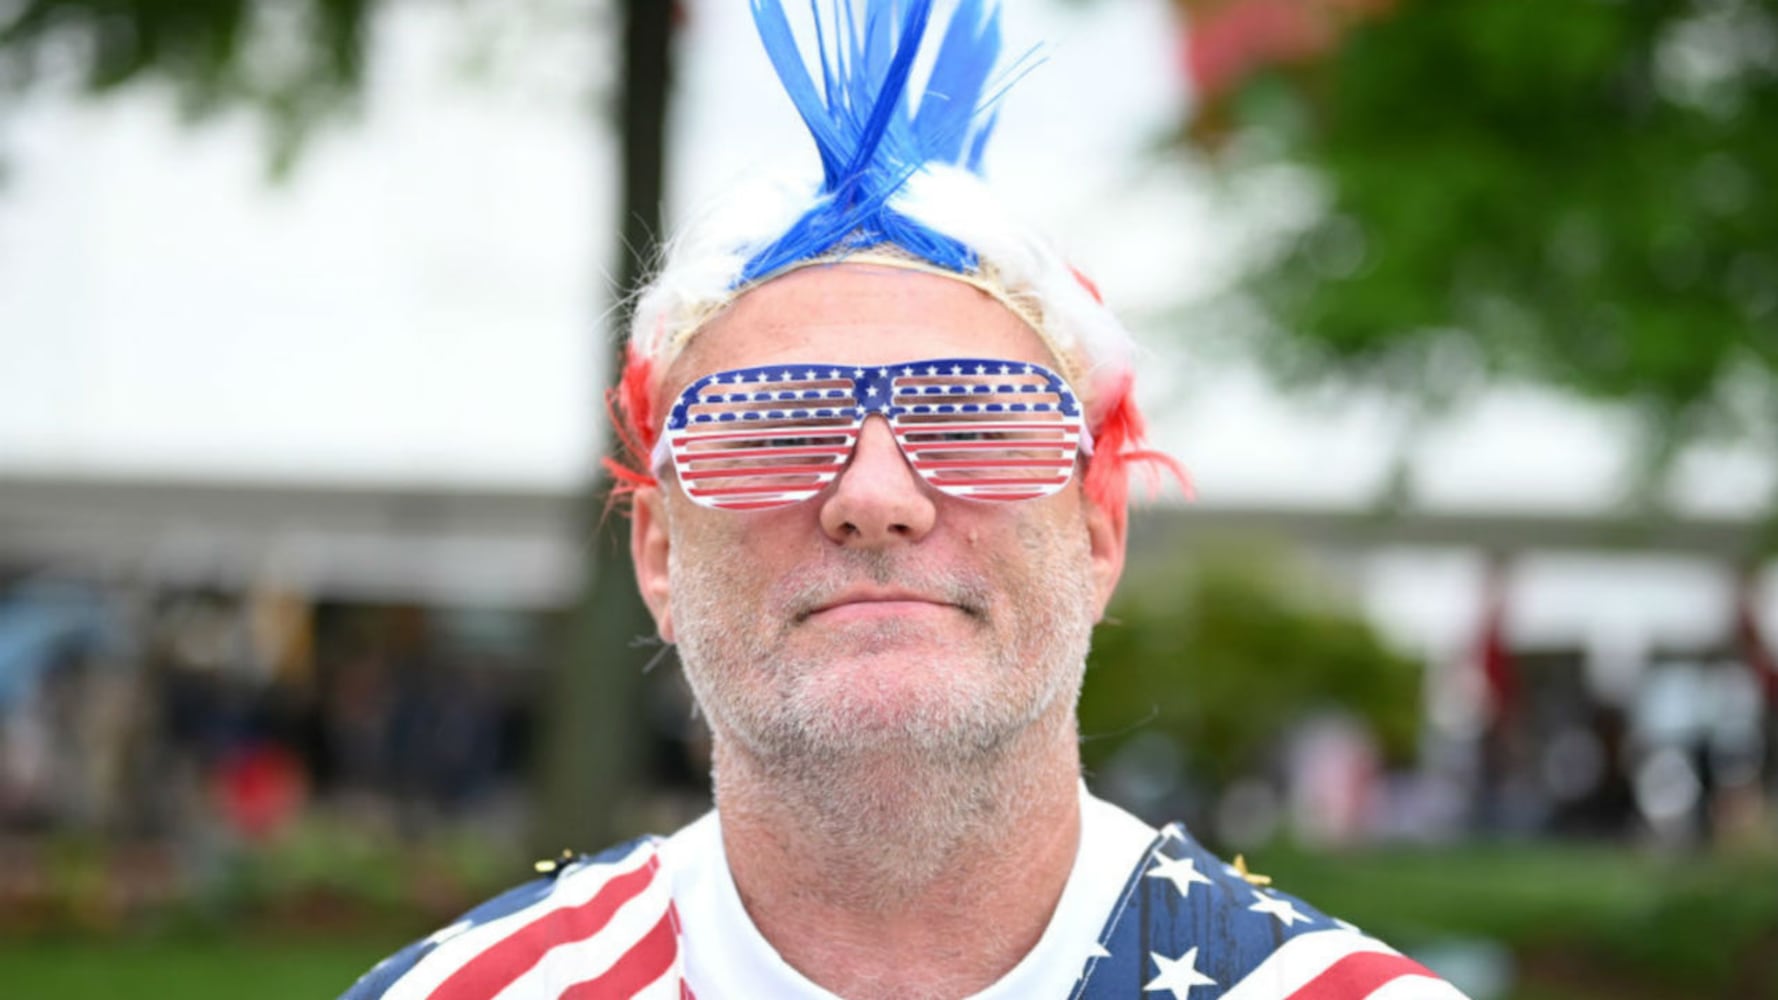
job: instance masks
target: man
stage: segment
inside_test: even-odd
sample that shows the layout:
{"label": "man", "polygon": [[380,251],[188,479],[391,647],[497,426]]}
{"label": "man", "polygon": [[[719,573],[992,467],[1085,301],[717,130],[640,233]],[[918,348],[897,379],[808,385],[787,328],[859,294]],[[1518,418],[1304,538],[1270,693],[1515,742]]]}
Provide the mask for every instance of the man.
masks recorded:
{"label": "man", "polygon": [[1000,214],[972,172],[988,127],[981,101],[998,46],[997,19],[966,0],[944,33],[919,102],[905,95],[930,4],[875,4],[824,25],[821,84],[811,80],[789,24],[773,0],[753,2],[763,40],[821,152],[825,176],[817,195],[737,198],[679,239],[639,303],[617,401],[635,465],[612,464],[632,500],[632,543],[639,586],[664,639],[675,644],[713,738],[717,810],[665,840],[648,838],[563,865],[384,962],[349,997],[1129,997],[1408,997],[1457,997],[1418,965],[1207,854],[1176,826],[1159,832],[1084,791],[1074,712],[1090,638],[1123,569],[1127,463],[1159,457],[1141,450],[1128,335],[1063,259]]}

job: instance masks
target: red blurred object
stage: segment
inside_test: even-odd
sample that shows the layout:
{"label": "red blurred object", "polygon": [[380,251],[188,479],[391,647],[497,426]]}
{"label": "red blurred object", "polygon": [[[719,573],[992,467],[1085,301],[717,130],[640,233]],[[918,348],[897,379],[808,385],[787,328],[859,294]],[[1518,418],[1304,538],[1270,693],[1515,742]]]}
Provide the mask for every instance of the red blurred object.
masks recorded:
{"label": "red blurred object", "polygon": [[1328,51],[1336,40],[1335,28],[1323,5],[1312,0],[1232,0],[1187,21],[1183,56],[1187,75],[1201,99],[1212,102],[1235,88],[1256,70],[1278,64],[1302,61]]}
{"label": "red blurred object", "polygon": [[247,839],[264,840],[285,827],[298,813],[306,796],[307,782],[301,763],[291,751],[274,744],[259,744],[232,755],[219,769],[216,776],[216,790],[220,808],[231,828]]}
{"label": "red blurred object", "polygon": [[1750,570],[1742,574],[1737,586],[1735,618],[1736,641],[1747,664],[1761,682],[1769,705],[1778,707],[1778,660],[1763,636],[1757,614],[1758,590],[1754,575]]}
{"label": "red blurred object", "polygon": [[1175,0],[1185,13],[1181,64],[1202,105],[1215,105],[1260,69],[1307,63],[1332,51],[1350,25],[1393,9],[1397,0]]}
{"label": "red blurred object", "polygon": [[1477,652],[1478,663],[1488,692],[1493,720],[1504,720],[1515,711],[1519,697],[1520,677],[1506,638],[1506,607],[1508,587],[1508,575],[1505,562],[1497,560],[1488,569],[1485,597],[1486,605]]}

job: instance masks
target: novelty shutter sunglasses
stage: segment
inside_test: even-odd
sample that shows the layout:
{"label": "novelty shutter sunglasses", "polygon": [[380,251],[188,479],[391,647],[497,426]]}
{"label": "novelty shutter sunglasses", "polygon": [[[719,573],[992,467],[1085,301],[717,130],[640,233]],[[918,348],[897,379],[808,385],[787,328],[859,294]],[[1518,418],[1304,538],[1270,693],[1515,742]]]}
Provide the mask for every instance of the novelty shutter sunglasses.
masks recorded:
{"label": "novelty shutter sunglasses", "polygon": [[842,472],[870,415],[884,416],[903,455],[923,481],[944,494],[977,500],[1012,501],[1050,496],[1069,482],[1078,453],[1092,452],[1078,398],[1059,374],[1037,364],[985,358],[944,358],[868,367],[809,363],[758,366],[713,373],[694,380],[675,398],[653,457],[654,468],[663,467],[669,455],[683,491],[695,503],[719,510],[761,510],[787,506],[813,497]]}

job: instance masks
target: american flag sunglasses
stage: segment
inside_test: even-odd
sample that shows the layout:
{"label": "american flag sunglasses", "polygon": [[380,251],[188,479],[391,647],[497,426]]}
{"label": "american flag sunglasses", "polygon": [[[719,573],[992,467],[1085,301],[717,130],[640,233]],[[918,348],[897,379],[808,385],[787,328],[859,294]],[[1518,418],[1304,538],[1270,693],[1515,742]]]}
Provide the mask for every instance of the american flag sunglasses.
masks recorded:
{"label": "american flag sunglasses", "polygon": [[837,477],[849,459],[868,416],[883,415],[903,456],[925,483],[948,495],[984,501],[1018,501],[1052,495],[1068,483],[1079,452],[1091,452],[1078,397],[1059,374],[1035,363],[980,358],[942,358],[875,366],[800,363],[758,366],[706,374],[685,387],[675,399],[653,457],[654,467],[663,468],[669,456],[683,492],[698,505],[725,510],[765,510],[811,499]]}

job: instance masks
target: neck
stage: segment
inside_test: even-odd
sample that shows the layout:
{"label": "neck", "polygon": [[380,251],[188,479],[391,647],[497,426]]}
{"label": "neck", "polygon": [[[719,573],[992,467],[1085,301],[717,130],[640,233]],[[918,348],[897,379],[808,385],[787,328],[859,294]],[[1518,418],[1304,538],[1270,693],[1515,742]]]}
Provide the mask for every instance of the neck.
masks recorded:
{"label": "neck", "polygon": [[1071,704],[1062,706],[1005,743],[964,761],[875,754],[868,759],[826,759],[817,766],[777,766],[748,755],[740,744],[717,733],[715,778],[725,850],[742,900],[753,922],[786,962],[826,989],[847,997],[960,996],[980,991],[1008,971],[1038,942],[1071,871],[1079,844],[1078,749]]}

